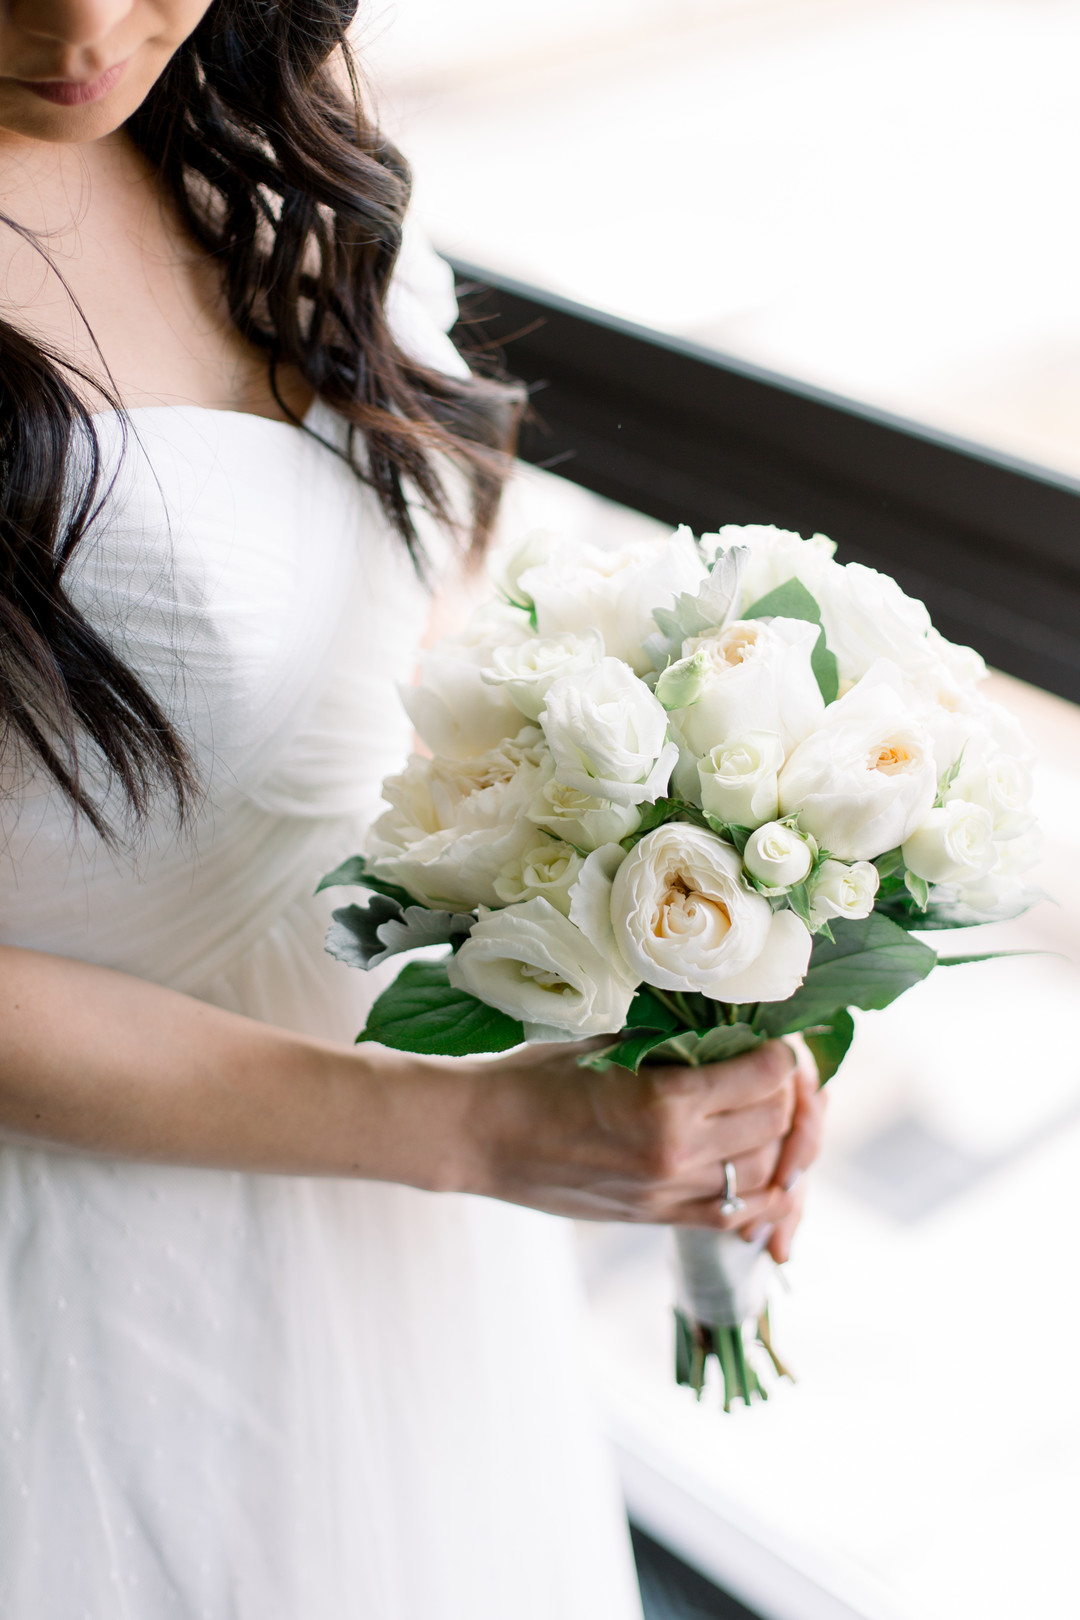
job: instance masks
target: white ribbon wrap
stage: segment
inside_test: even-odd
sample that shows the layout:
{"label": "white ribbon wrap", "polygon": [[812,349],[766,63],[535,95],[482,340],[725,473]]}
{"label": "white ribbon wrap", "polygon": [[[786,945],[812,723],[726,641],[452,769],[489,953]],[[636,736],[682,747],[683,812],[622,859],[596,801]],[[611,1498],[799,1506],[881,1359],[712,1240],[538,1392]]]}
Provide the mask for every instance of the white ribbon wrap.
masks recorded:
{"label": "white ribbon wrap", "polygon": [[737,1328],[761,1315],[766,1303],[767,1262],[763,1253],[767,1235],[749,1243],[736,1234],[705,1229],[679,1227],[674,1229],[676,1260],[678,1308],[689,1320],[725,1328]]}

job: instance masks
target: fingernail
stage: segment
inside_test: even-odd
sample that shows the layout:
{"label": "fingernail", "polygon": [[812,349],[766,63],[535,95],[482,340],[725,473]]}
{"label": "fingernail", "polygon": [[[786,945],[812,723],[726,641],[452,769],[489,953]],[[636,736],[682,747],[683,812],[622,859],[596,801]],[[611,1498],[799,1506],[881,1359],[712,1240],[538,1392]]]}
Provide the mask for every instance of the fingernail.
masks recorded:
{"label": "fingernail", "polygon": [[764,1245],[771,1236],[774,1230],[774,1223],[761,1222],[750,1231],[746,1238],[749,1243],[758,1243]]}
{"label": "fingernail", "polygon": [[804,1171],[800,1168],[795,1170],[788,1179],[785,1184],[784,1190],[789,1193],[793,1191],[803,1176]]}

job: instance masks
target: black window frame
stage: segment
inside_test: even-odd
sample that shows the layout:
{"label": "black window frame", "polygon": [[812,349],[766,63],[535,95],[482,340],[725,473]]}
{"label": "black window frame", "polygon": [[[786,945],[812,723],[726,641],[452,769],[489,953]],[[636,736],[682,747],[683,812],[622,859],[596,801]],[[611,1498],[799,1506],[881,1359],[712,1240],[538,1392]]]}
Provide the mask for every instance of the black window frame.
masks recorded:
{"label": "black window frame", "polygon": [[711,533],[725,523],[773,523],[805,534],[824,532],[837,542],[840,561],[860,561],[893,575],[908,593],[924,600],[942,634],[978,649],[991,665],[1073,701],[1080,701],[1080,481],[832,394],[696,344],[650,330],[450,256],[464,312],[454,334],[465,348],[498,350],[509,373],[528,384],[532,408],[522,434],[521,456],[602,495],[665,522]]}

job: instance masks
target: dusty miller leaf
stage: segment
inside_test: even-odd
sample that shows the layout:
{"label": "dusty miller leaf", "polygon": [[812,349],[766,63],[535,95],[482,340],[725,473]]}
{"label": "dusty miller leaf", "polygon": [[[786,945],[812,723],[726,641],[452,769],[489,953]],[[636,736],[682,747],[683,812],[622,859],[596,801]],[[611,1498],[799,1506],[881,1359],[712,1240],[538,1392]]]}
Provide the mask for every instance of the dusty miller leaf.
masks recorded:
{"label": "dusty miller leaf", "polygon": [[325,943],[326,950],[338,960],[350,966],[366,970],[378,965],[394,954],[442,944],[456,945],[466,938],[475,919],[472,914],[453,914],[411,904],[405,907],[391,897],[375,893],[365,907],[355,904],[335,910]]}

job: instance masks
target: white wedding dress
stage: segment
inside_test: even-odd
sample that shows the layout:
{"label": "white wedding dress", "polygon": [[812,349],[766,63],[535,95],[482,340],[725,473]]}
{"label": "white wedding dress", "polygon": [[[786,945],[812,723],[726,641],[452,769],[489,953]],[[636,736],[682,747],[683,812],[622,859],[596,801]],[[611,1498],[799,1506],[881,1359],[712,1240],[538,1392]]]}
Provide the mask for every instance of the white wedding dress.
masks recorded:
{"label": "white wedding dress", "polygon": [[[1,1620],[631,1620],[641,1617],[620,1501],[584,1388],[577,1288],[566,1223],[508,1205],[384,1184],[236,1173],[116,1161],[11,1144],[0,1147],[0,1609]],[[112,855],[39,780],[0,799],[0,941],[104,964],[283,1027],[351,1042],[378,986],[325,956],[322,936],[339,895],[312,897],[319,876],[357,847],[385,774],[404,759],[409,731],[394,685],[410,677],[428,598],[372,499],[331,451],[285,423],[192,407],[137,409],[125,455],[116,418],[96,424],[116,482],[72,578],[77,601],[167,705],[195,749],[206,797],[193,832],[177,839],[164,808],[133,856]],[[438,271],[418,257],[393,294],[401,341],[450,365],[429,309],[448,295]],[[316,407],[310,425],[332,436],[338,419]],[[78,1064],[80,1029],[69,1027],[71,1063]]]}

